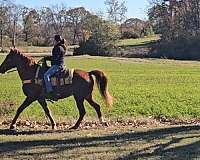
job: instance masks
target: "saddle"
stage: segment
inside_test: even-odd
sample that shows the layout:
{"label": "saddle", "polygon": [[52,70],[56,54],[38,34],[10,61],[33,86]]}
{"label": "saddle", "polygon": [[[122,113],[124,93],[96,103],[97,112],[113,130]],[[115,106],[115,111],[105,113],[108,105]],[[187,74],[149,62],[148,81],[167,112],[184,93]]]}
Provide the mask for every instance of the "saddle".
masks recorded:
{"label": "saddle", "polygon": [[74,69],[64,69],[60,71],[59,71],[52,76],[51,79],[52,86],[60,86],[70,84],[72,84],[72,81]]}
{"label": "saddle", "polygon": [[[72,84],[73,75],[74,71],[74,69],[69,69],[63,68],[65,69],[62,69],[57,72],[50,78],[51,80],[52,85],[53,87],[66,85],[68,84]],[[43,80],[44,74],[50,67],[46,66],[38,66],[35,76],[34,82],[36,83],[34,84],[43,85],[44,83],[44,78]]]}

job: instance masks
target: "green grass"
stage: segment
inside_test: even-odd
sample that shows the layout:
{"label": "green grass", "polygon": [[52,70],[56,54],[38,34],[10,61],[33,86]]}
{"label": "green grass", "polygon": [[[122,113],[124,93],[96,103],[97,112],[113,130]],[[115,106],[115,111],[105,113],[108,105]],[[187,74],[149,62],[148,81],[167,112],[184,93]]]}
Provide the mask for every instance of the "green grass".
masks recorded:
{"label": "green grass", "polygon": [[160,39],[160,36],[158,35],[154,35],[156,36],[142,38],[134,39],[127,39],[121,40],[116,44],[119,46],[131,46],[144,45],[149,43],[154,42]]}
{"label": "green grass", "polygon": [[[114,104],[112,108],[107,108],[104,104],[96,88],[94,94],[97,102],[101,104],[104,115],[108,118],[128,118],[142,116],[146,117],[150,116],[161,117],[175,117],[196,118],[200,118],[200,63],[196,62],[183,62],[159,60],[121,59],[92,57],[82,56],[84,57],[66,57],[65,62],[66,66],[72,68],[80,68],[87,71],[95,69],[99,69],[105,72],[109,79],[109,89],[114,98]],[[11,73],[9,74],[0,76],[0,115],[3,117],[9,117],[14,115],[17,108],[22,102],[25,97],[24,96],[21,87],[22,85],[17,73]],[[57,120],[68,118],[73,118],[77,117],[78,113],[73,97],[69,98],[54,104],[49,104],[50,108]],[[22,118],[29,119],[44,120],[44,115],[40,106],[35,102],[22,113]],[[96,114],[92,108],[85,102],[87,114],[86,117],[96,117]],[[3,58],[2,56],[0,62],[2,62]]]}
{"label": "green grass", "polygon": [[[56,131],[52,131],[41,128],[34,128],[34,129],[18,127],[19,130],[15,131],[6,130],[8,126],[0,125],[0,157],[4,159],[102,159],[106,160],[115,159],[153,159],[175,159],[179,160],[186,159],[200,159],[199,149],[200,139],[199,130],[199,126],[180,126],[156,128],[150,125],[144,127],[136,128],[132,126],[111,126],[107,128],[100,127],[71,131],[64,129]],[[154,116],[179,117],[192,118],[190,117],[200,118],[200,62],[172,61],[162,60],[105,58],[84,56],[82,57],[66,57],[65,62],[66,66],[70,67],[79,68],[89,71],[95,69],[103,70],[109,78],[109,89],[114,97],[114,104],[112,109],[106,108],[96,88],[95,90],[95,98],[101,105],[105,116],[109,119],[123,118],[124,119],[140,116]],[[21,82],[16,72],[5,75],[0,75],[0,119],[7,119],[15,114],[18,105],[20,105],[24,98],[21,88]],[[65,119],[69,121],[78,114],[73,97],[60,101],[55,105],[49,104],[57,123],[57,121]],[[45,120],[45,117],[41,108],[36,102],[22,113],[22,119]],[[87,118],[97,116],[90,106],[86,103]],[[4,57],[0,57],[1,63]]]}

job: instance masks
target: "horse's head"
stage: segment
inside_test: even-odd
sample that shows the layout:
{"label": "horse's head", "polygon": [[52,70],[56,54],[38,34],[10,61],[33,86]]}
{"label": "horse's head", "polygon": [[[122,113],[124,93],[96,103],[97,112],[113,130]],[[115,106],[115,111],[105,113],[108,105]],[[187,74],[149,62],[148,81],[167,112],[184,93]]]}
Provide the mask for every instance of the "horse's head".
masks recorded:
{"label": "horse's head", "polygon": [[13,68],[17,67],[17,55],[19,51],[16,49],[14,49],[12,48],[9,53],[6,57],[2,64],[0,66],[0,73],[4,73],[9,70]]}

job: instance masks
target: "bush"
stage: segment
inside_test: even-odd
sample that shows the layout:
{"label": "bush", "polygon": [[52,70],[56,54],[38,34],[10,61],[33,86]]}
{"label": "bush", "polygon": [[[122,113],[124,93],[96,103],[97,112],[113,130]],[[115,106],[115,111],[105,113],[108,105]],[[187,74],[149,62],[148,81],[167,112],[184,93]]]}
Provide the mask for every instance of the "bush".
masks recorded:
{"label": "bush", "polygon": [[92,19],[89,24],[88,28],[91,34],[91,35],[88,40],[82,42],[81,41],[79,45],[80,47],[74,50],[74,55],[89,54],[89,55],[108,56],[111,50],[115,47],[115,43],[118,38],[119,40],[119,29],[117,25],[112,23],[113,22],[106,21],[102,19]]}
{"label": "bush", "polygon": [[11,44],[12,40],[12,39],[7,36],[4,36],[3,39],[3,47],[11,47],[12,46],[12,42]]}
{"label": "bush", "polygon": [[9,52],[9,51],[5,49],[0,47],[0,53],[5,53]]}
{"label": "bush", "polygon": [[153,27],[150,25],[151,26],[146,26],[148,27],[144,28],[143,32],[143,36],[146,37],[147,37],[151,36],[155,34],[153,30]]}
{"label": "bush", "polygon": [[120,38],[124,39],[128,39],[132,38],[135,39],[140,38],[140,34],[135,32],[130,31],[126,31],[122,33],[122,37]]}
{"label": "bush", "polygon": [[79,43],[79,48],[75,48],[74,50],[74,54],[72,55],[82,55],[87,54],[91,55],[95,56],[93,55],[103,56],[103,55],[105,56],[109,54],[109,52],[105,50],[107,49],[102,47],[104,46],[98,45],[97,45],[94,39],[91,38],[89,39],[88,40],[84,42],[84,41]]}
{"label": "bush", "polygon": [[158,42],[157,44],[153,46],[149,55],[150,57],[159,58],[177,59],[180,60],[196,60],[200,59],[200,47],[199,40],[200,42],[200,37],[193,37],[189,39],[181,38],[177,39],[169,42],[163,41]]}

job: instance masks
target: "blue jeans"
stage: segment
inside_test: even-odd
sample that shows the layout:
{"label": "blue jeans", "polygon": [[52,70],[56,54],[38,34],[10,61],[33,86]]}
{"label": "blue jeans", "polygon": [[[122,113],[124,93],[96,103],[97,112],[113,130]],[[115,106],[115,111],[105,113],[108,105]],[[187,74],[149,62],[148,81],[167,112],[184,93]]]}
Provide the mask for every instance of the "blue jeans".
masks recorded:
{"label": "blue jeans", "polygon": [[51,76],[52,76],[61,69],[61,66],[57,65],[52,65],[54,66],[50,66],[52,67],[48,69],[48,70],[44,75],[44,79],[46,88],[46,92],[49,93],[53,91],[53,90],[51,82],[51,78],[50,80]]}

